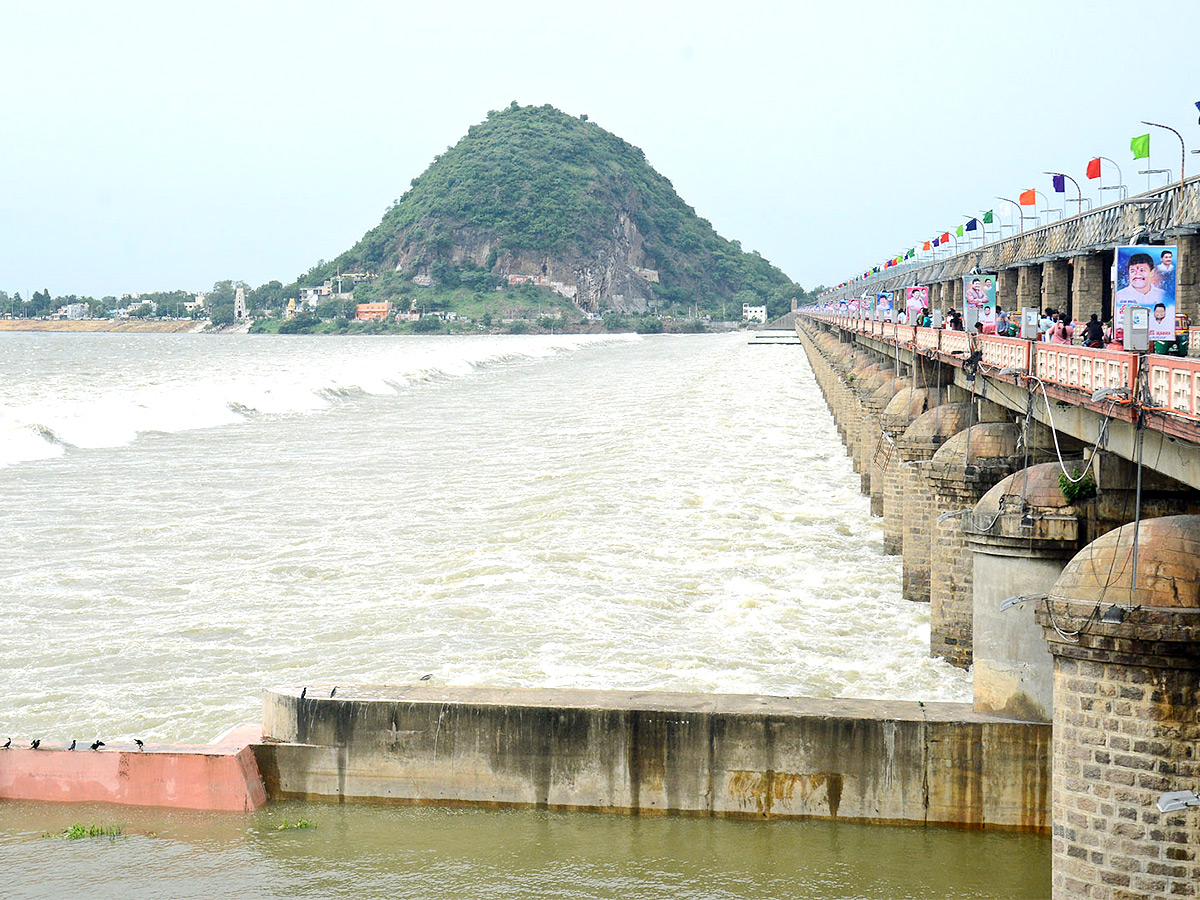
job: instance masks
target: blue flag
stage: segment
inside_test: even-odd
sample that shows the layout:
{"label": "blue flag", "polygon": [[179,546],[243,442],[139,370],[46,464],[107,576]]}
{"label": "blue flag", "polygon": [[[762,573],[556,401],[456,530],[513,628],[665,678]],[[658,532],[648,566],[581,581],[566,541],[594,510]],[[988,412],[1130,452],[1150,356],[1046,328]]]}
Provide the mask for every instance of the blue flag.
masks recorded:
{"label": "blue flag", "polygon": [[965,230],[968,231],[973,231],[977,230],[978,224],[977,219],[973,218],[966,223]]}
{"label": "blue flag", "polygon": [[1060,174],[1052,177],[1054,192],[1065,192],[1065,176]]}

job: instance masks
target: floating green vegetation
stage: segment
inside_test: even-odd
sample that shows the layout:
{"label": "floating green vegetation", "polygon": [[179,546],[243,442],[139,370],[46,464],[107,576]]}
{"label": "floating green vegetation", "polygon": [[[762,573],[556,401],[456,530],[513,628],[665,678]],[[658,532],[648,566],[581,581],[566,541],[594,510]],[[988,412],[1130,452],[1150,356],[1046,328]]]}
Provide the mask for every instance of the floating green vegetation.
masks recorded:
{"label": "floating green vegetation", "polygon": [[312,829],[317,827],[314,823],[302,818],[291,822],[284,818],[280,823],[275,826],[276,830],[282,831],[296,829]]}
{"label": "floating green vegetation", "polygon": [[43,836],[71,840],[76,840],[86,838],[106,837],[112,840],[125,835],[123,826],[76,823],[60,832],[48,832]]}

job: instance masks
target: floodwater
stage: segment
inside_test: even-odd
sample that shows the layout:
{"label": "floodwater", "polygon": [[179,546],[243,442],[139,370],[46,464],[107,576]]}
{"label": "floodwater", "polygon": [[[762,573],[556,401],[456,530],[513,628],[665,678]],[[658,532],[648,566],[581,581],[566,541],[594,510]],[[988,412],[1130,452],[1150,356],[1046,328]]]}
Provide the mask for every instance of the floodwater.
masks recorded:
{"label": "floodwater", "polygon": [[[205,742],[235,723],[258,720],[264,686],[315,683],[408,683],[428,673],[439,683],[967,700],[970,676],[928,656],[928,607],[901,600],[899,560],[882,554],[882,539],[799,347],[749,347],[744,336],[293,337],[161,335],[0,334],[0,588],[5,614],[0,619],[0,737]],[[0,873],[16,863],[31,886],[69,877],[73,858],[121,896],[191,896],[192,885],[237,884],[241,896],[745,896],[1038,896],[1049,869],[1047,845],[1038,838],[820,824],[647,820],[538,813],[314,808],[318,830],[280,832],[241,819],[116,811],[134,829],[117,843],[41,839],[51,812],[0,805]],[[1014,847],[1034,874],[1031,891],[955,894],[952,878],[983,884],[982,860],[996,858],[997,886],[1012,876]],[[149,870],[175,886],[155,894]]]}
{"label": "floodwater", "polygon": [[[410,898],[424,900],[547,898],[638,900],[754,898],[868,898],[872,900],[1049,897],[1049,864],[1044,839],[1026,835],[971,832],[932,828],[891,828],[812,821],[736,821],[670,817],[643,818],[524,810],[456,810],[440,808],[276,804],[250,816],[117,808],[0,803],[0,896],[20,900],[82,893],[101,898],[203,900],[222,895],[243,898]],[[124,836],[70,840],[49,836],[76,823],[119,827]],[[279,828],[303,820],[315,828]]]}

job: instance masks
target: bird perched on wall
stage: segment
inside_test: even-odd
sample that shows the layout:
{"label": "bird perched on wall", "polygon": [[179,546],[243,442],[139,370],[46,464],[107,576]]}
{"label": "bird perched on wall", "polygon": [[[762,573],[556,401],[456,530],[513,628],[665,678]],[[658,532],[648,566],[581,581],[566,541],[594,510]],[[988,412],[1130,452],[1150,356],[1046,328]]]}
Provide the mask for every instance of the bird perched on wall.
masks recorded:
{"label": "bird perched on wall", "polygon": [[6,741],[2,748],[0,748],[0,749],[4,749],[6,750],[10,748],[11,744],[11,737],[6,740]]}
{"label": "bird perched on wall", "polygon": [[140,752],[144,750],[144,742],[140,739],[134,739],[134,742]]}
{"label": "bird perched on wall", "polygon": [[67,749],[71,751],[75,750],[76,746],[76,742],[77,743],[75,739],[73,739],[70,745]]}
{"label": "bird perched on wall", "polygon": [[334,686],[331,691],[329,696],[332,698],[336,695],[337,690],[337,686]]}
{"label": "bird perched on wall", "polygon": [[306,698],[307,687],[303,687],[300,695],[300,699],[302,700]]}
{"label": "bird perched on wall", "polygon": [[36,750],[40,747],[40,743],[41,743],[40,739],[34,739],[30,745],[30,749]]}
{"label": "bird perched on wall", "polygon": [[90,749],[94,751],[99,749],[101,747],[105,746],[104,742],[98,739],[90,745]]}

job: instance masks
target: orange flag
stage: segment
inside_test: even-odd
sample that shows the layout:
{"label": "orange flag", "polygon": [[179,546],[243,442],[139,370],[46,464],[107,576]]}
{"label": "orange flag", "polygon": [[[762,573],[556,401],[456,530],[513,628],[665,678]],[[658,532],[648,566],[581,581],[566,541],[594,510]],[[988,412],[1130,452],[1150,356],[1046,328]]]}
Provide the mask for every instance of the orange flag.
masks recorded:
{"label": "orange flag", "polygon": [[1019,197],[1020,205],[1036,206],[1036,189],[1029,189],[1021,193]]}

